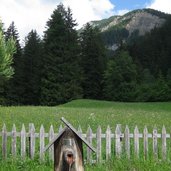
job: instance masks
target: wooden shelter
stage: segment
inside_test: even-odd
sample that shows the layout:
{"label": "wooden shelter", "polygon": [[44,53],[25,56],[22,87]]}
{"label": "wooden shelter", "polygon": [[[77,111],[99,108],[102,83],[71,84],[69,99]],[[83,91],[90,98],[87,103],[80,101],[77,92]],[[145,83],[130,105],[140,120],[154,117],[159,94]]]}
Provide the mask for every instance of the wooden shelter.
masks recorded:
{"label": "wooden shelter", "polygon": [[45,151],[54,144],[54,171],[84,171],[83,151],[83,143],[87,145],[91,150],[95,152],[96,151],[86,140],[81,137],[77,131],[66,119],[62,118],[61,119],[66,126],[58,135],[46,146],[44,151]]}

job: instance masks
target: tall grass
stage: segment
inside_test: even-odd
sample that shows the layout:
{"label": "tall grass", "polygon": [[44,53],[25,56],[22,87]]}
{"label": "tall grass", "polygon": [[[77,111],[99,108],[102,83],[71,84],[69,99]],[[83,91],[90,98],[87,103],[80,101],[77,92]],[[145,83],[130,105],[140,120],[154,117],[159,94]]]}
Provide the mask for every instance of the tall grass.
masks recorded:
{"label": "tall grass", "polygon": [[[141,159],[139,160],[128,160],[124,158],[118,159],[115,158],[105,163],[99,164],[94,164],[90,165],[86,164],[85,167],[85,171],[170,171],[171,169],[171,163],[167,161],[168,162],[150,160],[146,160],[146,161]],[[37,161],[36,159],[33,161],[29,159],[24,160],[24,161],[19,158],[17,159],[9,159],[5,161],[0,160],[0,171],[53,171],[53,163],[46,161],[45,163],[41,163],[41,165],[38,159]]]}
{"label": "tall grass", "polygon": [[6,123],[8,130],[12,129],[12,125],[14,122],[20,131],[23,122],[28,129],[28,123],[34,123],[36,128],[39,129],[42,123],[47,131],[52,123],[55,127],[57,129],[61,123],[60,118],[64,117],[72,123],[76,128],[80,125],[85,132],[87,128],[90,125],[94,131],[96,130],[98,125],[101,125],[103,130],[106,130],[107,124],[111,126],[114,131],[116,124],[122,124],[124,128],[126,124],[133,130],[136,124],[141,130],[145,125],[151,130],[155,125],[160,129],[164,124],[168,130],[171,128],[171,103],[122,103],[102,101],[84,100],[76,100],[69,103],[62,105],[54,107],[48,107],[44,106],[36,107],[31,106],[13,107],[0,107],[0,127],[2,128],[3,123]]}

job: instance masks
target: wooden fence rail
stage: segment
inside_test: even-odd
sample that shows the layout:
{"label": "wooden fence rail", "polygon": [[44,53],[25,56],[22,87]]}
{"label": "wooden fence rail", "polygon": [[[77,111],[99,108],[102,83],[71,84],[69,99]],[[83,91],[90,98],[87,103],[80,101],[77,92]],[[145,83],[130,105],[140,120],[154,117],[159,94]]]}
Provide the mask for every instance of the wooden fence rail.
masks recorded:
{"label": "wooden fence rail", "polygon": [[[83,133],[79,125],[78,131],[80,135],[84,138],[86,138],[88,142],[96,148],[96,160],[90,149],[85,150],[86,154],[85,154],[87,162],[91,163],[94,161],[101,162],[101,161],[110,159],[113,155],[119,158],[123,155],[129,159],[132,157],[138,158],[142,157],[148,160],[149,154],[155,159],[161,158],[162,160],[171,159],[171,146],[171,133],[166,133],[166,129],[164,125],[161,132],[162,133],[158,133],[157,128],[153,129],[152,133],[149,133],[146,126],[141,134],[138,129],[137,125],[131,134],[129,128],[127,125],[122,133],[121,129],[121,125],[117,125],[115,131],[112,133],[110,126],[108,126],[105,133],[102,133],[102,130],[100,126],[97,129],[96,133],[93,133],[91,127],[88,128],[87,133]],[[16,157],[19,153],[22,159],[25,159],[26,155],[27,156],[34,160],[35,154],[39,154],[40,161],[45,161],[45,155],[44,151],[45,143],[47,144],[49,142],[62,130],[62,126],[60,126],[58,132],[54,132],[53,126],[51,125],[48,133],[46,133],[43,125],[41,125],[39,132],[36,132],[34,124],[29,124],[29,130],[27,133],[26,131],[24,123],[20,132],[15,131],[17,130],[14,124],[11,132],[8,132],[5,123],[0,134],[0,138],[2,142],[2,146],[1,150],[2,158],[6,159],[9,155],[10,156]],[[54,160],[53,151],[53,145],[49,150],[48,156],[50,160]],[[10,148],[8,147],[10,143]]]}

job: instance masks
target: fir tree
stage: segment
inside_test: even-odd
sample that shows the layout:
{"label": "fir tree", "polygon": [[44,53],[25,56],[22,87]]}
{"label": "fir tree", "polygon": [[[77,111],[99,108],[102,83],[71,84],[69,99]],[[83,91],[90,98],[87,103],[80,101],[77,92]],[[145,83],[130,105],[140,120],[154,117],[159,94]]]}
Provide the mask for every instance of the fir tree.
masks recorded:
{"label": "fir tree", "polygon": [[23,97],[23,104],[30,105],[37,105],[39,104],[40,94],[40,87],[41,73],[42,47],[42,43],[40,38],[37,33],[37,32],[32,30],[28,35],[26,38],[25,42],[25,46],[23,50],[23,55],[24,65],[23,72],[24,76],[23,83],[24,87],[23,88],[24,92]]}
{"label": "fir tree", "polygon": [[80,98],[82,94],[80,84],[80,73],[81,73],[79,65],[79,54],[78,43],[77,39],[78,39],[76,30],[74,28],[76,25],[74,19],[73,21],[71,10],[69,9],[66,10],[61,3],[54,11],[52,15],[51,14],[51,19],[47,23],[47,30],[45,31],[44,44],[43,70],[42,76],[41,97],[41,104],[48,105],[54,105],[66,102],[73,99]]}
{"label": "fir tree", "polygon": [[82,85],[84,94],[84,98],[97,99],[101,99],[103,95],[102,92],[103,87],[102,86],[102,82],[103,74],[105,67],[105,48],[98,30],[97,28],[93,28],[88,22],[85,27],[82,33],[81,34],[81,49],[82,47],[81,56],[81,64],[83,72],[83,78]]}

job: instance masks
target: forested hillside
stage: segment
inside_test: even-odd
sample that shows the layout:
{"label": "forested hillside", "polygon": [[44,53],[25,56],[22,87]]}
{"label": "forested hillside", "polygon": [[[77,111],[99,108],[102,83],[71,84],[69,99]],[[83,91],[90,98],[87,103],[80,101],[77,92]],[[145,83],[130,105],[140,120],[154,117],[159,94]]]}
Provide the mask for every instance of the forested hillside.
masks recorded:
{"label": "forested hillside", "polygon": [[[14,38],[16,47],[15,53],[13,56],[13,63],[8,64],[6,69],[11,69],[11,73],[9,79],[2,79],[0,74],[1,83],[0,86],[0,105],[56,105],[80,98],[97,99],[119,101],[171,101],[171,16],[157,11],[148,9],[132,11],[122,16],[113,16],[108,19],[88,23],[78,32],[75,27],[77,23],[73,18],[70,8],[66,9],[61,3],[53,12],[46,25],[46,30],[42,40],[35,30],[31,30],[25,40],[25,44],[21,48],[19,34],[13,21],[7,30],[4,30],[2,25],[0,29],[6,42]],[[0,65],[2,66],[2,59]],[[4,46],[0,45],[0,48]]]}

